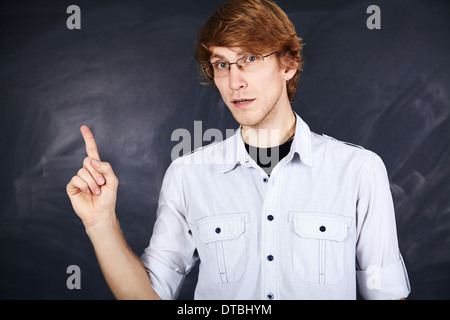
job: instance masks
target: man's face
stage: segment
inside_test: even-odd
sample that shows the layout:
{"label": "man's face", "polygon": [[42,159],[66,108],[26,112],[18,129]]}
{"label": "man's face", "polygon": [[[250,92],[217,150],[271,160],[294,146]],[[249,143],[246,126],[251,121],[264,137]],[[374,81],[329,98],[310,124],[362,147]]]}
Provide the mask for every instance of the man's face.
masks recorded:
{"label": "man's face", "polygon": [[[215,84],[220,92],[223,99],[236,121],[243,126],[258,128],[270,126],[279,113],[287,107],[290,107],[286,89],[286,82],[293,76],[280,69],[275,54],[265,58],[264,66],[259,69],[250,71],[241,71],[236,64],[232,65],[228,76],[213,79]],[[233,63],[244,56],[247,52],[241,52],[238,48],[216,47],[212,47],[213,54],[209,62],[214,63],[221,61]],[[271,52],[263,52],[258,54],[268,54]]]}

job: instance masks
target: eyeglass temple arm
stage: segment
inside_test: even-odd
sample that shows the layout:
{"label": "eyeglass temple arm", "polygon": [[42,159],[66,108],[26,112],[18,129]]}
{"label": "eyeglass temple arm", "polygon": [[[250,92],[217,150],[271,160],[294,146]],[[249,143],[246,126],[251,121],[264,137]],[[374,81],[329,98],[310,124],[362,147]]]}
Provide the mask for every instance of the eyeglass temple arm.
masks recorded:
{"label": "eyeglass temple arm", "polygon": [[274,51],[276,52],[273,52],[267,55],[263,56],[263,58],[266,58],[278,52],[279,51]]}

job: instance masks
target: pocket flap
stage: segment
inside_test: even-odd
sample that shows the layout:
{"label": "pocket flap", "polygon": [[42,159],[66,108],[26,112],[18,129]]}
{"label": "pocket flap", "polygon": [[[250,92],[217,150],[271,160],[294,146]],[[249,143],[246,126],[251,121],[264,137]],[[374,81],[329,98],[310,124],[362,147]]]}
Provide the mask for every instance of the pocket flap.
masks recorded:
{"label": "pocket flap", "polygon": [[289,212],[289,219],[293,224],[294,232],[299,236],[303,238],[326,239],[324,240],[340,241],[344,240],[348,234],[348,230],[351,225],[352,218],[335,214],[327,213],[305,212]]}
{"label": "pocket flap", "polygon": [[245,229],[245,222],[248,218],[248,214],[242,213],[238,213],[234,214],[226,214],[222,215],[205,217],[200,219],[196,221],[197,226],[201,240],[206,244],[217,241],[221,241],[237,239],[244,233]]}

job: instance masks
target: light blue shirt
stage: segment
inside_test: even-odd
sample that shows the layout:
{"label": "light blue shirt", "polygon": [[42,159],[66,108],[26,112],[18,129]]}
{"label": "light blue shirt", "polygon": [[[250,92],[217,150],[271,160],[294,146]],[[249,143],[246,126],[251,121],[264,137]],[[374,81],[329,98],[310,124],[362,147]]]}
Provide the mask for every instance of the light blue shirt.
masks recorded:
{"label": "light blue shirt", "polygon": [[186,274],[200,261],[198,283],[195,292],[195,299],[356,299],[357,288],[364,299],[398,299],[409,296],[410,288],[407,273],[398,246],[394,209],[387,173],[382,160],[373,152],[313,133],[302,119],[297,116],[296,134],[289,154],[276,165],[269,177],[246,152],[240,128],[234,136],[177,159],[169,166],[163,181],[158,205],[157,218],[150,243],[140,258],[149,274],[155,292],[163,299],[176,299]]}

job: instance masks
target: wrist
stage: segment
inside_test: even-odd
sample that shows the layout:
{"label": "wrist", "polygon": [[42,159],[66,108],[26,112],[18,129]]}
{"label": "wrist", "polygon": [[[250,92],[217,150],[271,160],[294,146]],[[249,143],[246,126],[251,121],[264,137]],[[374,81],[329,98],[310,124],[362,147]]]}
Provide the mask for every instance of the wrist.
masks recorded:
{"label": "wrist", "polygon": [[109,236],[113,234],[121,233],[119,223],[116,217],[116,213],[114,213],[103,216],[102,218],[98,219],[94,222],[88,223],[90,224],[85,224],[85,230],[87,234],[91,240],[98,237]]}

